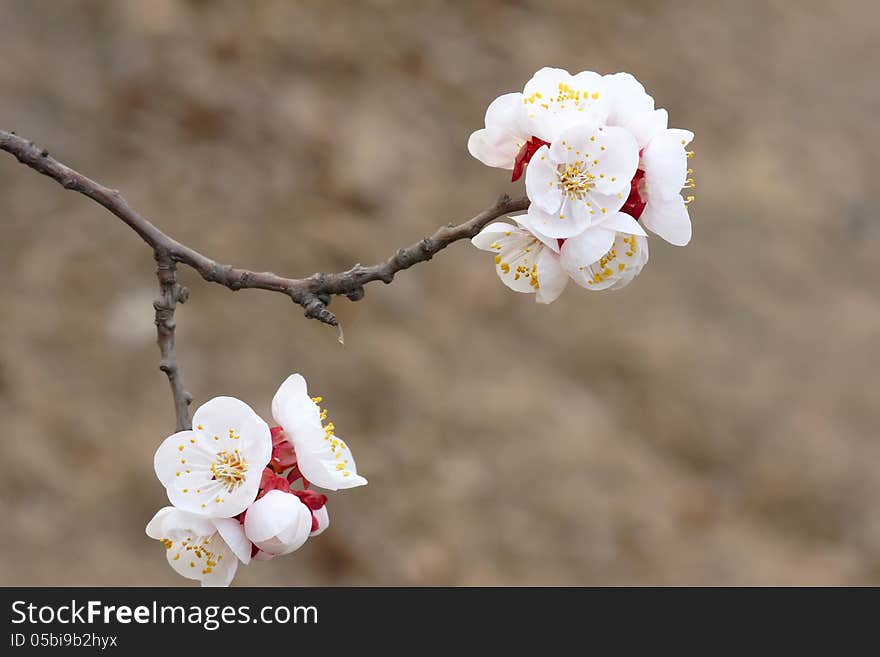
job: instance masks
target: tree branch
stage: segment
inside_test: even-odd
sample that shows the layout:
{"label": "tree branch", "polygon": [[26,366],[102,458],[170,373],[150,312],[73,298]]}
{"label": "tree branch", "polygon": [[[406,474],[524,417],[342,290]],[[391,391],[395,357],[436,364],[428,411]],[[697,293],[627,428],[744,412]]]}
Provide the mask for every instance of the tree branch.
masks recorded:
{"label": "tree branch", "polygon": [[12,133],[0,130],[0,148],[12,154],[23,164],[55,180],[65,188],[81,193],[100,204],[127,224],[156,252],[162,252],[173,261],[191,266],[207,281],[222,285],[232,290],[250,288],[281,292],[305,309],[305,316],[333,326],[338,326],[336,316],[326,308],[332,296],[343,295],[354,301],[364,298],[364,284],[376,281],[390,283],[397,272],[431,259],[434,255],[456,241],[473,237],[489,222],[506,214],[524,210],[530,205],[526,197],[511,199],[506,195],[501,196],[494,205],[467,221],[442,227],[430,236],[399,250],[384,262],[370,266],[356,265],[347,271],[329,274],[317,273],[305,278],[286,278],[270,272],[258,272],[218,262],[173,239],[129,206],[120,193],[92,180],[52,158],[47,151]]}

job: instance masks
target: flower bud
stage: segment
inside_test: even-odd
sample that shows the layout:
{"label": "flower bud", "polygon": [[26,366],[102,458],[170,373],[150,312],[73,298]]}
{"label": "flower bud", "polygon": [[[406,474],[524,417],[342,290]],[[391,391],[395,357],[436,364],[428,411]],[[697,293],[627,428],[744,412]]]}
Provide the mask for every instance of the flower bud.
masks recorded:
{"label": "flower bud", "polygon": [[312,515],[310,509],[295,495],[277,490],[271,490],[248,508],[245,518],[244,527],[248,539],[264,552],[274,555],[283,555],[294,551],[303,545],[311,532],[312,524]]}

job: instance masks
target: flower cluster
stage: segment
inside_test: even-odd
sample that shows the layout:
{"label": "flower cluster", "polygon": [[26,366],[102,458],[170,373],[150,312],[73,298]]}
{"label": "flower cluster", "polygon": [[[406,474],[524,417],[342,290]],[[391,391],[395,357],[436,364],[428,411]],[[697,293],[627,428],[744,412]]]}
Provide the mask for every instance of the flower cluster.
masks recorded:
{"label": "flower cluster", "polygon": [[270,428],[246,403],[232,397],[217,397],[202,405],[193,415],[193,429],[175,433],[164,440],[155,454],[154,467],[172,505],[161,509],[146,526],[147,535],[164,543],[169,564],[182,576],[200,581],[203,586],[228,586],[233,579],[239,563],[247,564],[253,559],[264,560],[295,551],[310,537],[322,533],[329,525],[326,496],[312,489],[312,485],[333,491],[367,484],[357,472],[355,461],[346,443],[336,436],[319,397],[310,397],[303,376],[294,373],[282,384],[272,400],[271,413],[278,426]]}
{"label": "flower cluster", "polygon": [[515,224],[494,223],[487,226],[471,241],[477,247],[494,253],[497,272],[502,281],[514,291],[535,293],[537,302],[550,303],[560,295],[570,279],[590,290],[619,289],[633,280],[648,260],[647,229],[674,245],[687,245],[692,235],[687,205],[694,197],[682,198],[682,190],[695,187],[687,161],[693,154],[685,149],[694,137],[691,131],[667,128],[667,110],[654,108],[654,100],[631,74],[623,73],[602,76],[591,71],[572,75],[563,69],[542,68],[528,82],[521,93],[504,94],[491,103],[485,115],[485,128],[472,133],[467,145],[471,154],[488,166],[513,170],[512,181],[518,180],[525,170],[525,186],[531,204],[526,215],[511,217]]}

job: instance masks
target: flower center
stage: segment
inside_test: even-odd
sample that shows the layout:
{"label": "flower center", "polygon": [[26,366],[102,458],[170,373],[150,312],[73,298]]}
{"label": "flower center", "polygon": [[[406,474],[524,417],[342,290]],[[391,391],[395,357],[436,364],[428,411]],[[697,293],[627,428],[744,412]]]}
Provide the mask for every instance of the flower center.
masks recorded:
{"label": "flower center", "polygon": [[232,492],[245,481],[247,469],[247,463],[236,448],[232,453],[224,450],[217,453],[217,459],[211,466],[211,470],[214,479],[227,489],[227,492]]}
{"label": "flower center", "polygon": [[571,164],[559,164],[557,170],[559,175],[558,182],[558,187],[567,195],[570,200],[581,200],[585,199],[587,194],[595,185],[595,176],[587,171],[582,161],[577,161]]}

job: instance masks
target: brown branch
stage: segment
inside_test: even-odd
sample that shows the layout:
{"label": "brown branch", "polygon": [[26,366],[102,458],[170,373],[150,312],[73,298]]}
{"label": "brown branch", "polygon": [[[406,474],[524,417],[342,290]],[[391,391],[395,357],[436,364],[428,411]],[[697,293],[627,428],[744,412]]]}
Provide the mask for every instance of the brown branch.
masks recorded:
{"label": "brown branch", "polygon": [[363,299],[365,284],[375,281],[391,282],[397,272],[430,259],[437,253],[458,240],[472,238],[488,223],[507,214],[527,209],[529,202],[526,197],[513,199],[504,194],[490,207],[463,223],[444,226],[431,235],[397,252],[385,261],[371,266],[356,265],[347,271],[335,273],[316,273],[304,278],[286,278],[270,272],[258,272],[218,262],[173,239],[132,208],[118,191],[94,181],[52,158],[47,151],[13,133],[0,130],[0,149],[9,152],[23,164],[56,181],[65,188],[83,194],[111,212],[137,233],[152,249],[157,262],[160,296],[154,304],[158,338],[162,358],[160,369],[167,375],[174,399],[178,430],[190,427],[188,408],[192,396],[184,388],[174,351],[174,314],[177,303],[184,303],[189,292],[177,282],[177,264],[182,263],[194,269],[207,281],[222,285],[234,291],[247,288],[273,291],[285,294],[304,309],[305,315],[341,330],[334,314],[327,308],[333,296],[344,295],[354,302]]}
{"label": "brown branch", "polygon": [[185,303],[188,297],[188,289],[178,284],[176,264],[166,253],[156,251],[155,255],[157,263],[157,277],[159,281],[160,295],[154,303],[155,315],[155,323],[157,327],[157,340],[162,358],[159,368],[167,375],[173,396],[178,431],[191,429],[188,408],[193,396],[184,388],[175,352],[175,324],[174,315],[177,303]]}
{"label": "brown branch", "polygon": [[50,157],[48,152],[14,134],[0,130],[0,148],[14,155],[20,162],[60,183],[63,187],[81,193],[97,202],[123,221],[157,252],[164,252],[171,260],[191,266],[207,281],[220,284],[232,290],[252,288],[284,293],[304,308],[306,316],[333,326],[338,324],[334,314],[327,309],[331,296],[344,295],[355,302],[363,297],[365,284],[375,281],[390,283],[397,272],[429,259],[455,241],[473,237],[489,222],[506,214],[525,210],[529,203],[528,198],[511,199],[505,194],[491,207],[465,222],[442,227],[429,237],[398,251],[384,262],[370,266],[357,265],[346,271],[332,274],[318,273],[299,279],[283,277],[270,272],[259,272],[220,263],[173,239],[129,206],[121,194],[94,181]]}

